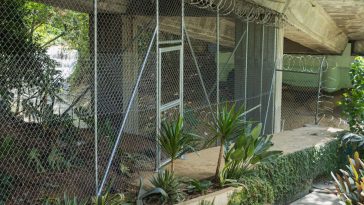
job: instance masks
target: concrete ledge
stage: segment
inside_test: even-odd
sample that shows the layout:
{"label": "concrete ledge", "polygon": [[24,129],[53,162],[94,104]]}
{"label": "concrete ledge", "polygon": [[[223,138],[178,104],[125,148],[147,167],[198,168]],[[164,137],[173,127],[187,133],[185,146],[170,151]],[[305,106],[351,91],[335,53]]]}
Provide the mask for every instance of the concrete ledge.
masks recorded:
{"label": "concrete ledge", "polygon": [[214,202],[214,204],[221,205],[226,205],[228,204],[230,195],[231,195],[236,191],[238,191],[242,188],[239,188],[229,187],[216,192],[215,192],[202,196],[177,204],[180,205],[198,205],[203,201]]}

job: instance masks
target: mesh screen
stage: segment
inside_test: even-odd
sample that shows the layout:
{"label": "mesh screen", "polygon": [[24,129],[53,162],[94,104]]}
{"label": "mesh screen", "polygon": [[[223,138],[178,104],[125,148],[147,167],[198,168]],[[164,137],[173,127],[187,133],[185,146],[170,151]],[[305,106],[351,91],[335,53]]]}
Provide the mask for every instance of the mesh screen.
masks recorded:
{"label": "mesh screen", "polygon": [[320,114],[319,110],[324,103],[319,103],[319,97],[322,91],[322,80],[320,77],[320,72],[325,72],[325,58],[322,56],[314,56],[288,55],[284,55],[283,60],[283,70],[281,71],[283,76],[282,95],[282,129],[289,130],[301,127],[307,124],[313,124],[318,123],[317,121]]}
{"label": "mesh screen", "polygon": [[[271,25],[273,21],[261,18],[263,10],[249,16],[242,9],[239,16],[233,7],[224,7],[219,17],[214,6],[207,9],[195,2],[186,2],[183,10],[180,0],[158,1],[143,0],[133,1],[99,0],[96,13],[92,1],[56,0],[2,0],[0,4],[0,133],[0,204],[42,204],[48,197],[62,197],[65,193],[83,199],[105,189],[113,179],[112,192],[137,192],[136,178],[153,174],[159,161],[169,160],[164,154],[158,152],[156,140],[159,120],[176,120],[182,103],[186,129],[206,138],[210,137],[206,122],[213,120],[219,105],[235,102],[245,107],[247,120],[265,123],[265,134],[273,133],[273,108],[276,28]],[[178,45],[181,49],[163,52]],[[158,110],[159,106],[170,106],[164,110]]]}

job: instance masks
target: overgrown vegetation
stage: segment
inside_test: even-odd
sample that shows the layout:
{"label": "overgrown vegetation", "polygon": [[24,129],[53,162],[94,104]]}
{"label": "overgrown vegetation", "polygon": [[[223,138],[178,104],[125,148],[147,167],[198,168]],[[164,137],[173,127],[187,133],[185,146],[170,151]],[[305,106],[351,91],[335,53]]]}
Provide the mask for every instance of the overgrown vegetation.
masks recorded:
{"label": "overgrown vegetation", "polygon": [[228,205],[253,205],[272,204],[274,201],[274,192],[272,186],[267,182],[256,177],[244,177],[239,180],[243,185],[239,191],[236,191],[230,196]]}
{"label": "overgrown vegetation", "polygon": [[[38,42],[34,37],[35,25],[29,23],[27,20],[31,11],[27,6],[26,1],[21,0],[17,1],[5,0],[8,2],[2,4],[0,19],[1,26],[0,31],[1,40],[0,41],[0,100],[2,116],[6,111],[9,115],[11,111],[11,103],[16,102],[14,114],[17,115],[24,111],[26,114],[41,115],[45,115],[49,108],[48,105],[52,105],[56,99],[62,80],[60,76],[60,72],[55,69],[56,62],[47,55],[45,47]],[[30,90],[29,97],[24,100],[19,97]],[[38,102],[32,102],[33,97],[40,99]],[[21,104],[25,110],[20,111]],[[16,90],[17,97],[13,91]],[[47,101],[51,98],[51,102]]]}
{"label": "overgrown vegetation", "polygon": [[340,156],[339,149],[339,144],[338,140],[334,139],[332,141],[322,145],[308,148],[300,151],[284,155],[278,158],[257,166],[253,174],[253,175],[268,183],[272,186],[274,193],[274,204],[286,204],[295,200],[307,194],[312,185],[312,181],[319,176],[326,176],[333,170],[337,170],[339,165],[339,160]]}
{"label": "overgrown vegetation", "polygon": [[[0,3],[0,118],[2,123],[0,137],[0,158],[4,168],[1,173],[10,177],[6,182],[18,189],[24,189],[23,192],[32,195],[31,191],[38,192],[44,192],[44,186],[39,185],[34,190],[32,178],[38,174],[46,179],[51,174],[67,172],[84,163],[85,158],[80,159],[79,152],[88,146],[84,141],[80,145],[80,129],[73,126],[73,118],[67,113],[55,113],[55,104],[65,104],[62,96],[64,85],[67,80],[62,76],[61,71],[57,69],[57,62],[48,55],[48,48],[56,44],[66,49],[74,49],[79,50],[79,62],[83,55],[80,50],[84,50],[85,58],[89,58],[88,26],[88,15],[45,5],[26,0],[5,0]],[[11,203],[33,203],[21,201],[24,198],[13,196],[5,196],[2,200],[6,201],[6,197],[13,198],[23,202],[8,202]],[[47,186],[62,186],[58,181],[47,182]],[[7,191],[0,190],[3,194],[11,192]],[[0,184],[5,187],[5,181]]]}
{"label": "overgrown vegetation", "polygon": [[351,132],[357,134],[364,135],[364,57],[356,57],[354,62],[352,64],[350,72],[350,76],[352,85],[353,86],[348,92],[344,93],[344,98],[341,104],[342,104],[343,112],[347,118],[350,129]]}
{"label": "overgrown vegetation", "polygon": [[[351,82],[353,87],[345,93],[341,104],[345,118],[346,116],[350,127],[350,132],[344,132],[339,138],[344,152],[348,157],[349,165],[346,165],[346,170],[340,169],[341,174],[336,174],[336,177],[332,172],[332,177],[335,179],[337,192],[338,192],[338,197],[347,204],[360,204],[364,203],[364,198],[362,195],[364,188],[364,183],[362,179],[364,168],[362,160],[359,157],[359,153],[363,154],[364,140],[364,57],[356,57],[351,67],[350,74]],[[354,154],[354,159],[348,156]]]}

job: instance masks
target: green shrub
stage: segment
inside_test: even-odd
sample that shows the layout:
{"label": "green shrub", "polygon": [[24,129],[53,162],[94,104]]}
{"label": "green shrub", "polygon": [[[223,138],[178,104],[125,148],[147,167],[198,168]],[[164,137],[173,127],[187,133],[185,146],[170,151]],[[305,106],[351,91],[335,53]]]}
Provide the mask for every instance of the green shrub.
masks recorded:
{"label": "green shrub", "polygon": [[228,151],[225,155],[225,165],[223,170],[226,174],[227,178],[232,179],[239,179],[247,174],[247,173],[252,171],[255,165],[267,160],[274,158],[278,156],[283,153],[280,151],[272,151],[268,150],[274,145],[271,141],[273,136],[262,136],[261,134],[262,124],[259,124],[251,130],[247,128],[245,132],[240,133],[234,142],[234,144]]}
{"label": "green shrub", "polygon": [[323,145],[312,147],[293,153],[284,155],[274,160],[257,166],[254,175],[263,180],[270,183],[274,191],[275,204],[286,204],[299,198],[308,193],[314,179],[320,176],[329,174],[333,170],[337,170],[339,162],[339,154],[338,152],[339,144],[338,140],[334,140]]}
{"label": "green shrub", "polygon": [[6,160],[4,159],[11,160],[12,160],[14,152],[16,151],[15,144],[14,140],[12,136],[5,136],[2,140],[0,137],[0,160]]}
{"label": "green shrub", "polygon": [[0,172],[0,205],[5,205],[9,197],[9,195],[12,191],[13,187],[14,188],[13,184],[14,182],[14,178],[9,175],[5,174],[4,174]]}
{"label": "green shrub", "polygon": [[269,204],[273,203],[274,199],[274,192],[272,186],[267,182],[255,177],[251,177],[247,178],[243,178],[239,181],[244,185],[241,190],[242,191],[237,191],[232,194],[229,199],[229,205],[256,205]]}
{"label": "green shrub", "polygon": [[197,192],[203,194],[201,195],[205,195],[209,188],[213,185],[211,181],[206,180],[202,180],[202,181],[196,179],[192,179],[189,183],[190,183],[188,187],[186,188],[190,191],[188,192]]}
{"label": "green shrub", "polygon": [[350,131],[354,133],[364,135],[364,57],[357,57],[353,63],[351,67],[350,74],[351,81],[353,88],[348,91],[349,92],[344,93],[344,98],[341,103],[343,110],[344,115],[348,118],[348,123],[350,127]]}

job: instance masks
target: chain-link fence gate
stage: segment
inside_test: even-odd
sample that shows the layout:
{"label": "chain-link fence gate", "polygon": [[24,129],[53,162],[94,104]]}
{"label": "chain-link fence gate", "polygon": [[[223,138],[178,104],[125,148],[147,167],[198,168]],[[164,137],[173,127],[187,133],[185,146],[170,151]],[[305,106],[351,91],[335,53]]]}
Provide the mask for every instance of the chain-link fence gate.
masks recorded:
{"label": "chain-link fence gate", "polygon": [[5,0],[0,2],[0,160],[0,204],[42,204],[47,197],[62,197],[64,193],[81,198],[102,194],[113,178],[112,192],[137,192],[136,179],[153,173],[168,161],[158,147],[156,141],[160,124],[164,120],[174,120],[179,114],[183,115],[188,129],[204,137],[210,137],[205,123],[214,119],[214,114],[222,104],[234,102],[245,107],[247,120],[264,123],[265,134],[273,133],[275,67],[277,59],[277,27],[281,20],[279,14],[245,1],[225,0],[217,2],[196,0],[180,1],[122,0],[87,1],[65,0]]}
{"label": "chain-link fence gate", "polygon": [[330,96],[324,94],[323,89],[323,75],[327,70],[328,66],[326,56],[296,55],[289,55],[287,54],[283,56],[283,69],[278,69],[277,72],[282,72],[283,77],[282,94],[282,130],[289,130],[301,127],[307,124],[319,124],[320,120],[325,113],[330,112],[327,108],[328,106],[326,105],[329,101]]}

